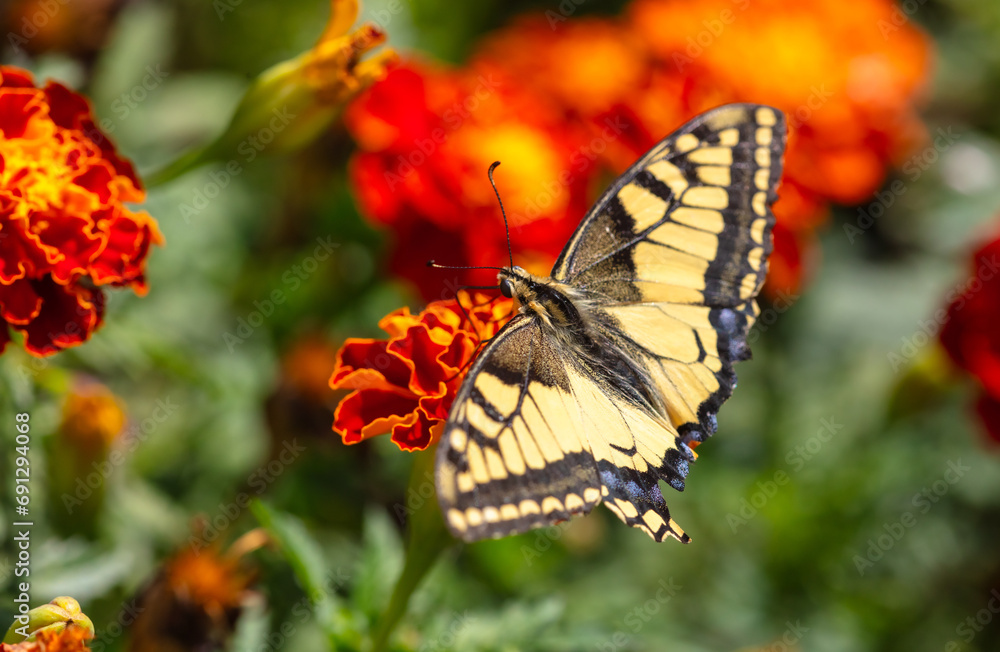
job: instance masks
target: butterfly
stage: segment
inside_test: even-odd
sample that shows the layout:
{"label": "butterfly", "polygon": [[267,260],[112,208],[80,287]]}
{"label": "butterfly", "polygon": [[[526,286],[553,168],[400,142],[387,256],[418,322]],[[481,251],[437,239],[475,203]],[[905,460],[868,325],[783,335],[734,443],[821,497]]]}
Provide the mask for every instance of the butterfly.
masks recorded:
{"label": "butterfly", "polygon": [[776,199],[786,138],[785,118],[779,110],[763,105],[731,104],[702,113],[657,144],[610,186],[581,221],[546,279],[512,265],[498,271],[500,293],[515,300],[516,313],[479,355],[458,391],[436,452],[436,488],[446,524],[455,536],[468,541],[515,534],[584,514],[602,502],[625,523],[642,530],[658,542],[670,535],[686,544],[690,539],[670,515],[658,481],[683,491],[695,445],[717,431],[716,414],[737,383],[732,363],[750,358],[746,337],[759,312],[755,299],[765,280],[774,218],[770,208]]}

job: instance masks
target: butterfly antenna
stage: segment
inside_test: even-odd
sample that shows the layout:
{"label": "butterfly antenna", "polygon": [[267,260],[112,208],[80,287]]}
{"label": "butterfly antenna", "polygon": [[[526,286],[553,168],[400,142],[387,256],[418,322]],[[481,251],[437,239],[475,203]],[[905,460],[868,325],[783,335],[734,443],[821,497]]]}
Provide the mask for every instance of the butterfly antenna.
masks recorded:
{"label": "butterfly antenna", "polygon": [[493,173],[496,167],[500,166],[500,161],[496,161],[489,166],[488,177],[496,195],[504,221],[507,239],[510,267],[514,267],[513,263],[511,243],[508,221],[503,206],[502,201],[493,178]]}

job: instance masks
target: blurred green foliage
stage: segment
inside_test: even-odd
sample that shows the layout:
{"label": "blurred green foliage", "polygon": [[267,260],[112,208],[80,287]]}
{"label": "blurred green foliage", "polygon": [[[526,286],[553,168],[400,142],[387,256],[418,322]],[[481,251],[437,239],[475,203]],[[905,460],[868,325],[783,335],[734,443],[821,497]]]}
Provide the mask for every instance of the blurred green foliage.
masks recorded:
{"label": "blurred green foliage", "polygon": [[[752,362],[739,365],[740,387],[720,415],[719,435],[704,445],[684,495],[665,488],[672,511],[694,543],[656,545],[602,510],[564,526],[453,549],[417,591],[393,645],[400,650],[727,650],[774,644],[773,650],[947,650],[1000,586],[1000,457],[980,433],[960,386],[931,387],[928,400],[899,400],[928,389],[905,373],[916,360],[929,365],[934,342],[919,345],[922,326],[964,276],[968,247],[995,226],[1000,199],[1000,53],[1000,10],[992,0],[928,0],[914,15],[935,38],[940,58],[926,111],[930,129],[952,128],[961,138],[915,179],[871,229],[851,240],[842,226],[856,223],[856,208],[842,208],[822,237],[823,263],[795,306],[764,305]],[[219,538],[226,543],[259,524],[273,533],[278,545],[253,554],[260,567],[256,598],[247,604],[230,649],[353,649],[384,608],[403,560],[403,532],[394,506],[405,505],[409,457],[384,440],[347,448],[330,431],[331,411],[283,392],[280,360],[301,338],[317,334],[335,346],[347,336],[376,336],[379,317],[417,299],[382,273],[384,237],[359,217],[344,179],[351,142],[338,127],[294,158],[255,157],[188,221],[181,212],[221,179],[219,166],[204,168],[150,193],[145,209],[158,218],[167,243],[151,254],[147,298],[112,292],[105,325],[88,344],[40,361],[11,346],[0,364],[0,439],[5,451],[13,449],[13,412],[31,412],[35,535],[30,579],[38,601],[71,594],[86,607],[104,650],[125,649],[116,623],[168,554],[189,540],[194,514],[213,522],[242,491],[264,501],[224,519]],[[255,73],[312,45],[329,11],[322,0],[240,3],[220,17],[213,3],[192,0],[127,3],[91,74],[59,55],[7,60],[70,81],[89,94],[99,116],[111,119],[117,147],[148,173],[184,149],[217,134]],[[70,370],[98,378],[124,400],[137,447],[106,478],[107,498],[96,536],[56,537],[47,524],[63,519],[58,495],[47,502],[43,441],[55,433]],[[460,62],[476,39],[526,9],[548,10],[554,3],[409,1],[384,24],[394,48]],[[261,484],[260,472],[288,440],[309,450]],[[336,244],[335,255],[291,283],[289,275],[325,239]],[[1000,626],[991,621],[958,650],[1000,650]],[[0,566],[0,624],[12,620],[16,577]],[[121,103],[151,66],[168,72],[142,102]],[[237,329],[276,290],[287,299],[244,337]],[[578,13],[616,13],[624,3],[590,1]],[[10,463],[3,461],[3,514],[11,514]],[[381,0],[363,4],[363,19],[388,9]],[[12,535],[5,515],[0,536],[8,559]],[[173,407],[162,421],[148,420],[163,401]]]}

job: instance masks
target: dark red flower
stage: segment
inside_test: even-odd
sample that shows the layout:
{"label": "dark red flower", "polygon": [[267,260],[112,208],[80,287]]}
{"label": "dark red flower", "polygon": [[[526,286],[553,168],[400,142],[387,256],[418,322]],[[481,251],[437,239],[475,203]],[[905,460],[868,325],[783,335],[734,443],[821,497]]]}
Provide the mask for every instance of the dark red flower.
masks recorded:
{"label": "dark red flower", "polygon": [[1000,237],[984,245],[973,255],[973,275],[967,282],[963,291],[948,306],[947,319],[940,333],[940,341],[955,364],[975,377],[980,387],[976,410],[991,437],[1000,443],[1000,326]]}
{"label": "dark red flower", "polygon": [[150,245],[163,242],[155,221],[146,212],[133,212],[125,203],[144,201],[145,192],[130,162],[119,156],[111,142],[96,126],[87,99],[51,80],[44,88],[37,88],[29,74],[17,68],[0,67],[0,320],[0,352],[11,339],[9,327],[24,334],[26,350],[41,357],[85,341],[103,320],[103,285],[130,287],[140,295],[146,293],[145,263]]}

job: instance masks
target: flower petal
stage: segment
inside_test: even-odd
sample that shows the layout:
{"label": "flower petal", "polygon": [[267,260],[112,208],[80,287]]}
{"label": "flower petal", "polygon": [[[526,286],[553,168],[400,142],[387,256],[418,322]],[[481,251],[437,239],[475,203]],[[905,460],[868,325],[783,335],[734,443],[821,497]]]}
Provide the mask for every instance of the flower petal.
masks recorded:
{"label": "flower petal", "polygon": [[340,434],[346,444],[356,443],[373,436],[388,433],[399,424],[412,424],[416,418],[413,413],[419,404],[416,398],[403,396],[396,392],[374,389],[354,391],[342,400],[335,411],[333,430]]}

